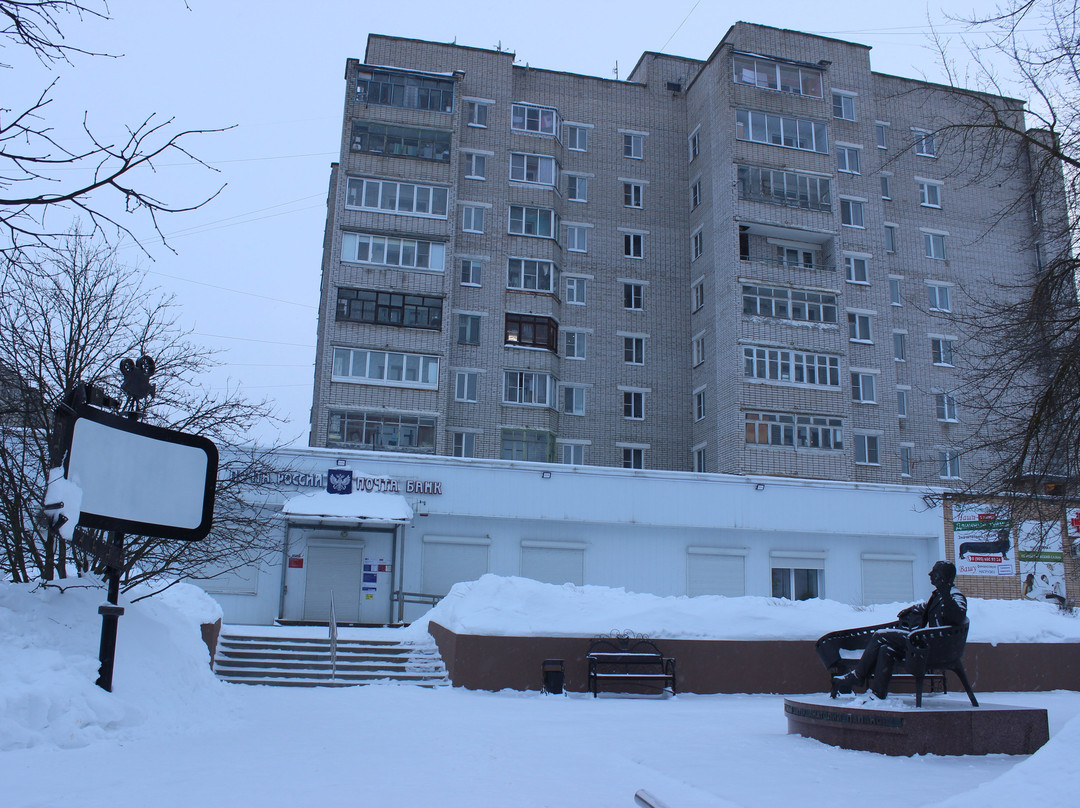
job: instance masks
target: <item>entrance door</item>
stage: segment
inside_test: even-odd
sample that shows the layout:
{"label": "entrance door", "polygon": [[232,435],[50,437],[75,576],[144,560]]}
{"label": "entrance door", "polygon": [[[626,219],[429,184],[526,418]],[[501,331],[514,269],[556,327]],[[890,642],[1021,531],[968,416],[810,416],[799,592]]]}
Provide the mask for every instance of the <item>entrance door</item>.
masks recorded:
{"label": "entrance door", "polygon": [[353,542],[343,543],[336,545],[309,545],[307,553],[308,559],[304,612],[304,621],[329,622],[331,591],[334,599],[335,615],[338,622],[360,622],[361,588],[364,546]]}

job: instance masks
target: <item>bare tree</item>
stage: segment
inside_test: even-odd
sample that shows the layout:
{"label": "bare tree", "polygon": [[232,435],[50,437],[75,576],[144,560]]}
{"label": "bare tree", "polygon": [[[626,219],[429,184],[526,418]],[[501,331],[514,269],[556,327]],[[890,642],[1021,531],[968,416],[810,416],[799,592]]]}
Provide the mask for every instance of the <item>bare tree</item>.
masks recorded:
{"label": "bare tree", "polygon": [[234,388],[217,397],[199,385],[199,377],[216,364],[212,352],[193,343],[177,324],[173,299],[145,287],[143,273],[118,262],[112,247],[75,232],[36,261],[7,262],[0,277],[0,447],[0,570],[14,581],[51,580],[67,576],[69,566],[79,571],[100,571],[94,559],[58,540],[38,519],[42,505],[55,407],[80,381],[98,385],[120,399],[118,363],[123,358],[149,354],[156,361],[155,395],[146,418],[151,423],[209,437],[217,443],[222,454],[212,535],[200,542],[165,541],[147,537],[129,537],[126,548],[125,586],[165,575],[174,580],[226,571],[254,561],[275,548],[266,536],[272,526],[252,495],[259,475],[269,470],[268,453],[241,448],[250,427],[273,416],[268,402],[248,400]]}

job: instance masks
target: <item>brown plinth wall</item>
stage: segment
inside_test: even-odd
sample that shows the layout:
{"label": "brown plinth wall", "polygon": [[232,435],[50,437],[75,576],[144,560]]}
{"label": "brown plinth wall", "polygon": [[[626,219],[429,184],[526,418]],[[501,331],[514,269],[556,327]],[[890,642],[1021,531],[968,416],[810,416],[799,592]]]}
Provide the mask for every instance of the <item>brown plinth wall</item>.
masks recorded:
{"label": "brown plinth wall", "polygon": [[[796,694],[826,691],[828,680],[814,649],[814,641],[720,641],[661,639],[655,641],[664,655],[676,658],[677,692],[710,693],[763,693]],[[432,621],[429,626],[454,685],[477,690],[540,690],[542,662],[546,659],[563,659],[565,667],[565,686],[568,691],[587,691],[587,667],[585,658],[591,637],[511,637],[456,634]],[[974,691],[1013,691],[1080,690],[1080,643],[1010,643],[1004,644],[968,643],[963,661]],[[958,681],[950,674],[949,689],[963,692]]]}

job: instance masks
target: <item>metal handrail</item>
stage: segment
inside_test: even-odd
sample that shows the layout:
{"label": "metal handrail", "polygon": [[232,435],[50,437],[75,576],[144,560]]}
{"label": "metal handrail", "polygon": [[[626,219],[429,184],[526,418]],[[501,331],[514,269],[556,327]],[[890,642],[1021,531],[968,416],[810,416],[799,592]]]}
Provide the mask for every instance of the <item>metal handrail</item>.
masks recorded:
{"label": "metal handrail", "polygon": [[336,679],[336,663],[338,630],[333,593],[331,589],[330,594],[329,625],[330,667],[331,679]]}
{"label": "metal handrail", "polygon": [[426,604],[430,606],[434,606],[438,604],[444,596],[426,593],[408,592],[400,590],[394,590],[391,597],[398,602],[398,623],[403,621],[404,604],[408,603]]}

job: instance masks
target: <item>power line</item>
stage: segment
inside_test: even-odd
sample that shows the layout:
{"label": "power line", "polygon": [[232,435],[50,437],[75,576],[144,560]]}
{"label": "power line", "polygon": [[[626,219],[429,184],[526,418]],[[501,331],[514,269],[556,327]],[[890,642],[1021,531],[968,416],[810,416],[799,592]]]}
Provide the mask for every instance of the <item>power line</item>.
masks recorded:
{"label": "power line", "polygon": [[216,339],[222,339],[242,341],[302,348],[309,349],[315,349],[314,345],[260,339],[225,335],[213,334],[193,331],[192,334],[197,336]]}

